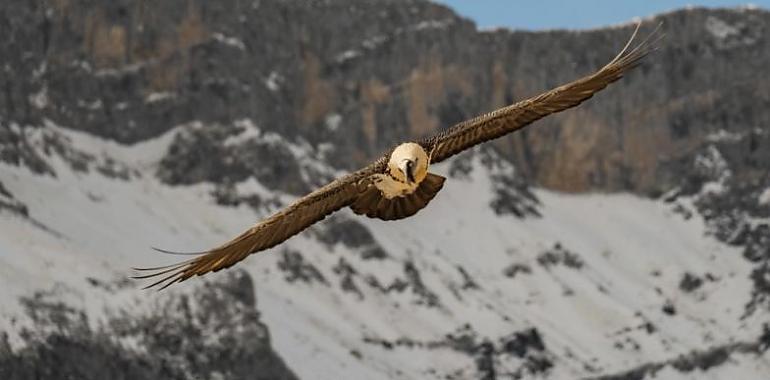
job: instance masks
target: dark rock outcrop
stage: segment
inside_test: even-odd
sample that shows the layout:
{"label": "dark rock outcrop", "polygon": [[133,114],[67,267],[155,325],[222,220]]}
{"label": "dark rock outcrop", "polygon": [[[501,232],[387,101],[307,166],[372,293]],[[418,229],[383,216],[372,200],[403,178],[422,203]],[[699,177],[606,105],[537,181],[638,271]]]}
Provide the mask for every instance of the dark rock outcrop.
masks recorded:
{"label": "dark rock outcrop", "polygon": [[0,378],[7,380],[41,378],[114,379],[197,379],[204,378],[297,379],[271,348],[268,329],[259,319],[252,280],[244,271],[235,271],[219,282],[209,282],[188,295],[175,294],[158,301],[155,309],[141,312],[127,309],[117,311],[104,321],[90,321],[84,312],[57,299],[56,295],[43,292],[21,299],[33,326],[22,329],[20,335],[24,340],[22,348],[11,349],[6,335],[0,335]]}
{"label": "dark rock outcrop", "polygon": [[322,222],[316,230],[320,241],[330,246],[340,243],[349,248],[358,251],[363,259],[376,259],[380,260],[388,257],[387,253],[377,242],[374,238],[371,232],[366,226],[355,220],[339,215],[335,215]]}
{"label": "dark rock outcrop", "polygon": [[562,247],[560,243],[556,243],[552,248],[538,255],[537,260],[538,264],[544,268],[549,269],[552,267],[561,265],[578,270],[584,266],[584,262],[579,255]]}
{"label": "dark rock outcrop", "polygon": [[768,348],[767,341],[768,329],[766,325],[764,334],[756,341],[748,342],[738,342],[721,345],[701,350],[695,350],[666,361],[649,363],[618,373],[588,378],[584,380],[640,380],[656,378],[656,374],[666,367],[670,367],[681,373],[687,373],[695,371],[700,371],[704,372],[721,365],[737,355],[764,355]]}
{"label": "dark rock outcrop", "polygon": [[300,252],[289,249],[284,249],[281,254],[281,260],[277,263],[278,269],[285,273],[285,280],[291,283],[297,281],[301,281],[305,283],[310,284],[317,282],[326,285],[330,284],[328,282],[319,269],[314,266],[305,260]]}
{"label": "dark rock outcrop", "polygon": [[500,338],[497,343],[481,337],[470,325],[466,324],[447,334],[444,339],[433,341],[418,341],[407,337],[391,340],[369,337],[364,338],[364,342],[380,346],[388,350],[407,348],[412,349],[434,350],[449,349],[465,355],[472,359],[475,367],[474,379],[494,380],[498,378],[498,367],[504,368],[504,378],[522,379],[546,374],[555,365],[537,329],[531,328],[515,332]]}
{"label": "dark rock outcrop", "polygon": [[27,206],[23,203],[15,198],[11,192],[0,182],[0,210],[7,211],[24,217],[28,217],[29,215]]}

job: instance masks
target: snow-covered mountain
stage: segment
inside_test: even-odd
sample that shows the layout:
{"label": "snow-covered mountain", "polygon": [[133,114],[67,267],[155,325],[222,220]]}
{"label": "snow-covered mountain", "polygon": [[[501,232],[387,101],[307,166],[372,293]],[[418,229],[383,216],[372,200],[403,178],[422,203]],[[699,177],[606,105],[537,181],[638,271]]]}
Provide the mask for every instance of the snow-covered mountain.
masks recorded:
{"label": "snow-covered mountain", "polygon": [[[288,194],[268,190],[252,178],[234,184],[225,197],[210,183],[169,187],[155,173],[172,142],[207,126],[196,124],[178,126],[159,138],[132,145],[122,145],[50,124],[19,135],[52,173],[39,175],[24,166],[0,166],[4,197],[0,246],[3,287],[1,366],[13,379],[50,370],[78,350],[103,355],[91,365],[65,365],[77,379],[104,360],[122,359],[97,374],[124,372],[123,378],[201,376],[209,378],[240,378],[248,367],[261,372],[262,359],[273,373],[301,378],[495,378],[590,378],[627,371],[666,378],[759,378],[770,370],[765,351],[770,339],[766,311],[746,313],[752,298],[751,264],[739,251],[708,234],[709,225],[697,211],[696,196],[654,201],[627,194],[568,195],[529,187],[517,180],[514,168],[490,149],[478,149],[436,168],[451,181],[429,207],[407,221],[387,222],[364,219],[345,211],[270,251],[250,258],[235,269],[192,280],[160,293],[139,290],[141,283],[127,279],[131,266],[160,265],[178,260],[147,249],[152,245],[182,250],[197,249],[218,244],[291,199]],[[221,140],[228,144],[276,144],[289,151],[300,169],[333,175],[335,171],[314,159],[318,153],[242,121],[243,130]]]}
{"label": "snow-covered mountain", "polygon": [[[40,8],[13,2],[0,3],[0,26],[14,32],[0,44],[4,58],[0,108],[0,379],[59,378],[96,379],[295,379],[763,379],[770,370],[770,137],[765,76],[746,81],[743,73],[759,72],[769,34],[760,21],[770,17],[761,10],[682,11],[660,16],[676,31],[665,49],[622,82],[566,115],[545,120],[513,139],[472,150],[434,168],[450,180],[429,206],[410,219],[393,222],[365,219],[343,210],[272,250],[251,257],[231,269],[178,284],[162,292],[141,290],[142,282],[129,279],[133,267],[161,266],[181,259],[151,251],[150,246],[193,252],[221,243],[307,191],[337,177],[402,136],[416,136],[488,108],[593,70],[627,37],[626,27],[584,32],[480,32],[442,6],[423,1],[391,2],[334,0],[307,4],[299,1],[225,2],[172,2],[151,12],[132,2],[94,2],[90,8],[55,1]],[[565,193],[589,188],[627,192]],[[534,53],[543,60],[517,59]]]}

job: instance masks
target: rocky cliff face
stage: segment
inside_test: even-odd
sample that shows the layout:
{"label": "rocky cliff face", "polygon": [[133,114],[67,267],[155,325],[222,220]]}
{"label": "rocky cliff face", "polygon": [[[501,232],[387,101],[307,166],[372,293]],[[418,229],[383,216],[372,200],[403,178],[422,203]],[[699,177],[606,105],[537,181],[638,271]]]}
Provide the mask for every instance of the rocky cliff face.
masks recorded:
{"label": "rocky cliff face", "polygon": [[[74,1],[8,2],[0,6],[0,30],[5,37],[0,47],[4,59],[0,111],[4,125],[36,126],[44,119],[128,144],[157,136],[174,126],[194,120],[226,124],[248,117],[261,127],[293,139],[304,139],[315,147],[333,145],[329,158],[338,166],[351,169],[371,159],[395,142],[426,135],[456,122],[572,80],[605,64],[630,36],[632,26],[575,32],[563,31],[541,32],[481,31],[443,6],[422,1],[263,1],[173,1],[160,3],[139,1]],[[714,133],[748,134],[769,122],[770,84],[760,73],[769,59],[762,54],[770,48],[770,13],[759,10],[695,10],[674,12],[646,21],[642,36],[662,20],[666,34],[661,50],[636,72],[576,110],[539,122],[536,127],[497,143],[525,175],[548,188],[570,191],[600,190],[657,193],[674,188],[677,174],[666,170],[671,163],[688,157]],[[211,177],[214,169],[199,162],[188,178],[167,178],[173,182],[192,182]],[[758,161],[756,147],[744,150],[742,160]],[[174,157],[196,163],[192,153]]]}

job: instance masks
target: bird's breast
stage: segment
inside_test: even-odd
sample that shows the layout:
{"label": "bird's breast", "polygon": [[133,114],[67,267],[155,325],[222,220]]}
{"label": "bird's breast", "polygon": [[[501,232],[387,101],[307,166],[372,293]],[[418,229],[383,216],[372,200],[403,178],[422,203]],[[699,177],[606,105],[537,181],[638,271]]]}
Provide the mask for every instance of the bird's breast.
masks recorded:
{"label": "bird's breast", "polygon": [[393,199],[391,198],[407,195],[412,193],[419,187],[419,182],[408,183],[400,181],[387,174],[379,174],[375,176],[374,184],[387,199]]}

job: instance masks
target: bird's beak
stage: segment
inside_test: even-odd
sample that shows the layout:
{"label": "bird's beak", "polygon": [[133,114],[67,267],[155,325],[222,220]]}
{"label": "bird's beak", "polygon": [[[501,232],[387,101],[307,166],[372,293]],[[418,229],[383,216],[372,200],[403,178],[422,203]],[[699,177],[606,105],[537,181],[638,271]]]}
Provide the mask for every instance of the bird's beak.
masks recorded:
{"label": "bird's beak", "polygon": [[410,160],[403,160],[399,166],[399,169],[404,173],[407,183],[411,184],[415,182],[414,173],[414,162]]}

